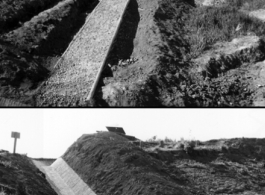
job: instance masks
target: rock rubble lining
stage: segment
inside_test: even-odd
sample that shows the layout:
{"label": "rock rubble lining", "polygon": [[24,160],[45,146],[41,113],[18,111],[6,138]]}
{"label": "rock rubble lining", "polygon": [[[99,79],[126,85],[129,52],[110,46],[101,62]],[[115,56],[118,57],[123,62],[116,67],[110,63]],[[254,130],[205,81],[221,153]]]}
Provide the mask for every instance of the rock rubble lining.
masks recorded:
{"label": "rock rubble lining", "polygon": [[61,102],[74,96],[77,101],[85,102],[92,97],[94,92],[106,59],[116,35],[124,13],[128,4],[129,0],[102,0],[98,5],[90,16],[85,24],[70,44],[69,47],[64,54],[62,58],[56,65],[55,72],[48,80],[45,87],[46,89],[43,95],[47,99],[53,100],[55,96]]}

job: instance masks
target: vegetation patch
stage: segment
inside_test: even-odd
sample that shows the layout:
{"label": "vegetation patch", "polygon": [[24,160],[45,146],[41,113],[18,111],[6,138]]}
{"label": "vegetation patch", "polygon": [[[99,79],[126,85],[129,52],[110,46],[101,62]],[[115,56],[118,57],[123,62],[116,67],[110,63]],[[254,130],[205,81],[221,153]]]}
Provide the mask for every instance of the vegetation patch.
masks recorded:
{"label": "vegetation patch", "polygon": [[227,2],[229,6],[237,7],[238,8],[242,8],[240,9],[251,11],[259,9],[263,9],[265,8],[265,4],[264,0],[228,0]]}
{"label": "vegetation patch", "polygon": [[204,51],[211,48],[212,45],[218,42],[230,41],[235,38],[242,36],[253,34],[258,36],[264,39],[265,33],[265,24],[261,21],[252,17],[250,17],[244,13],[240,12],[237,7],[224,6],[226,7],[201,7],[192,9],[186,19],[185,28],[187,33],[186,39],[189,45],[190,49],[188,55],[190,59],[194,58],[198,56]]}

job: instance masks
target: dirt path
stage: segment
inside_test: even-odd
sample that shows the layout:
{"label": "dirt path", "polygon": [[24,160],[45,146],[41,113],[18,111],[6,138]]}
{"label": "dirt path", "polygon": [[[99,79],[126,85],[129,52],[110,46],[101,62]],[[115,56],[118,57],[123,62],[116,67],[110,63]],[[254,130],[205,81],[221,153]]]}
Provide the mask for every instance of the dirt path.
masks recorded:
{"label": "dirt path", "polygon": [[106,59],[120,23],[129,0],[102,0],[88,18],[86,23],[73,40],[68,48],[55,68],[55,71],[44,85],[38,106],[65,106],[69,105],[73,106],[78,105],[85,105],[88,96],[92,97],[94,88],[97,84],[97,79],[99,76]]}

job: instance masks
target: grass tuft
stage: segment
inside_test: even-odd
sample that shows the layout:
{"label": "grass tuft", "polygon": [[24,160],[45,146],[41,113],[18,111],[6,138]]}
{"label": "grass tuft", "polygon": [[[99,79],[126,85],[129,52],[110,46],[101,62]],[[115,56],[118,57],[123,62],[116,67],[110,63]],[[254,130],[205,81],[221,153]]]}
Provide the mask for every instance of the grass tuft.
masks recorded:
{"label": "grass tuft", "polygon": [[212,45],[218,42],[223,41],[230,41],[236,37],[245,36],[250,34],[259,36],[264,39],[265,31],[265,23],[255,18],[251,17],[244,13],[239,11],[235,6],[226,6],[224,7],[201,7],[193,9],[189,15],[187,15],[185,28],[187,32],[189,32],[186,38],[190,46],[190,58],[194,58],[199,56],[203,51],[208,49]]}
{"label": "grass tuft", "polygon": [[246,10],[251,11],[259,9],[265,9],[265,1],[263,0],[228,0],[228,5],[231,6],[239,8]]}

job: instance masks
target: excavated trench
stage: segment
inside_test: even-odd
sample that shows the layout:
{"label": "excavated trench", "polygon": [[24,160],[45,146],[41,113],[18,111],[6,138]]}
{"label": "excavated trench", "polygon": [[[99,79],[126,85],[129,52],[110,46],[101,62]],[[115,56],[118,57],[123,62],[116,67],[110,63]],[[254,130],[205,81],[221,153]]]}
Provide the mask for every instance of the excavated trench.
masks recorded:
{"label": "excavated trench", "polygon": [[2,36],[3,41],[10,43],[13,45],[15,45],[22,50],[27,52],[34,56],[34,55],[41,56],[50,56],[61,55],[67,47],[75,35],[85,22],[87,16],[94,8],[98,2],[97,0],[86,1],[82,0],[74,1],[76,0],[67,0],[60,2],[52,8],[45,10],[32,18],[26,22],[20,27],[12,31],[10,31]]}
{"label": "excavated trench", "polygon": [[[195,20],[192,12],[209,14],[220,12],[210,8],[205,10],[197,8],[193,0],[185,0],[175,1],[171,0],[161,1],[153,1],[131,0],[126,10],[116,38],[107,59],[92,102],[83,106],[170,106],[174,107],[181,106],[189,107],[200,106],[252,106],[255,94],[259,93],[259,97],[264,97],[264,91],[255,89],[255,84],[261,85],[263,75],[254,78],[255,82],[248,81],[255,70],[246,63],[252,55],[257,55],[257,50],[248,49],[240,56],[234,56],[228,55],[227,59],[220,58],[209,68],[218,67],[213,78],[201,79],[192,60],[194,56],[189,54],[198,46],[186,37],[196,37],[191,20]],[[6,48],[1,51],[3,62],[0,66],[0,75],[1,97],[10,98],[24,104],[40,105],[38,97],[43,83],[54,74],[54,65],[58,60],[81,27],[83,26],[88,15],[99,2],[95,0],[88,1],[80,0],[66,0],[40,13],[19,27],[1,36],[1,41],[5,44],[20,50],[20,52],[14,52]],[[258,61],[254,59],[253,63],[264,59],[264,47],[258,47],[259,51]],[[24,64],[28,61],[34,64],[34,71]],[[239,60],[243,61],[236,67],[230,66]],[[248,18],[240,16],[240,20],[250,22]],[[224,71],[219,71],[222,65],[228,66]],[[253,25],[263,26],[255,20]],[[67,106],[78,106],[70,102]],[[5,71],[6,67],[11,67],[11,63],[13,67]],[[262,69],[262,64],[257,68]],[[53,105],[53,103],[44,105]]]}
{"label": "excavated trench", "polygon": [[86,106],[93,97],[95,86],[97,86],[98,78],[100,78],[102,69],[105,64],[106,58],[109,54],[109,50],[115,38],[122,20],[124,12],[130,0],[122,1],[124,0],[102,0],[98,5],[81,29],[69,45],[69,46],[62,56],[60,61],[57,63],[54,71],[50,78],[45,82],[38,98],[38,106]]}
{"label": "excavated trench", "polygon": [[[136,59],[132,60],[129,62],[126,61],[131,58],[133,52],[134,46],[134,39],[135,39],[140,19],[139,6],[137,0],[130,0],[130,2],[127,7],[127,8],[123,17],[123,21],[120,26],[117,36],[113,44],[109,54],[106,61],[103,72],[98,84],[97,89],[94,96],[94,106],[107,106],[105,107],[111,106],[107,102],[103,97],[102,87],[112,82],[111,79],[114,75],[116,70],[120,68],[119,63],[123,62],[125,64],[131,64],[138,60]],[[131,75],[127,75],[128,77]]]}
{"label": "excavated trench", "polygon": [[[157,6],[150,9],[148,1],[144,7],[139,0],[130,4],[116,42],[111,53],[97,92],[95,106],[156,106],[177,107],[181,106],[188,107],[232,107],[258,105],[263,105],[255,102],[257,98],[264,99],[263,78],[264,43],[263,39],[264,24],[232,8],[226,7],[197,7],[194,1],[185,0],[181,1],[157,1]],[[199,54],[203,62],[207,57],[208,50],[220,57],[210,56],[211,59],[207,65],[207,71],[211,74],[206,74],[204,70],[200,72],[197,66],[201,64],[196,62]],[[201,25],[211,28],[211,32],[216,33],[212,41],[209,33],[199,34],[197,28]],[[240,33],[231,31],[240,22],[245,23],[246,27]],[[226,30],[226,20],[232,17],[234,19]],[[249,36],[253,32],[260,38]],[[225,49],[215,49],[216,44]],[[155,23],[149,23],[144,20],[147,18]],[[127,51],[123,45],[129,46]],[[222,33],[215,32],[217,28]],[[123,28],[131,30],[124,31]],[[148,14],[153,16],[148,18]],[[244,44],[249,40],[249,44]],[[133,45],[132,51],[129,49]],[[251,79],[255,80],[254,84]]]}
{"label": "excavated trench", "polygon": [[[23,105],[33,106],[36,105],[36,93],[37,95],[41,83],[51,75],[53,71],[53,66],[68,46],[74,36],[83,25],[87,17],[99,2],[98,0],[85,1],[83,0],[67,0],[65,1],[60,1],[59,3],[52,7],[53,4],[49,4],[49,9],[44,10],[33,17],[17,28],[5,28],[7,32],[1,34],[0,39],[1,41],[0,62],[0,98],[4,98],[7,100],[1,101],[1,106],[13,106],[9,103],[13,101]],[[24,8],[21,8],[20,12],[15,14],[24,13]],[[30,6],[34,7],[34,2],[30,2]],[[16,18],[12,13],[10,13],[10,17]],[[4,102],[8,102],[8,104],[2,103]],[[12,105],[16,106],[17,104]]]}

